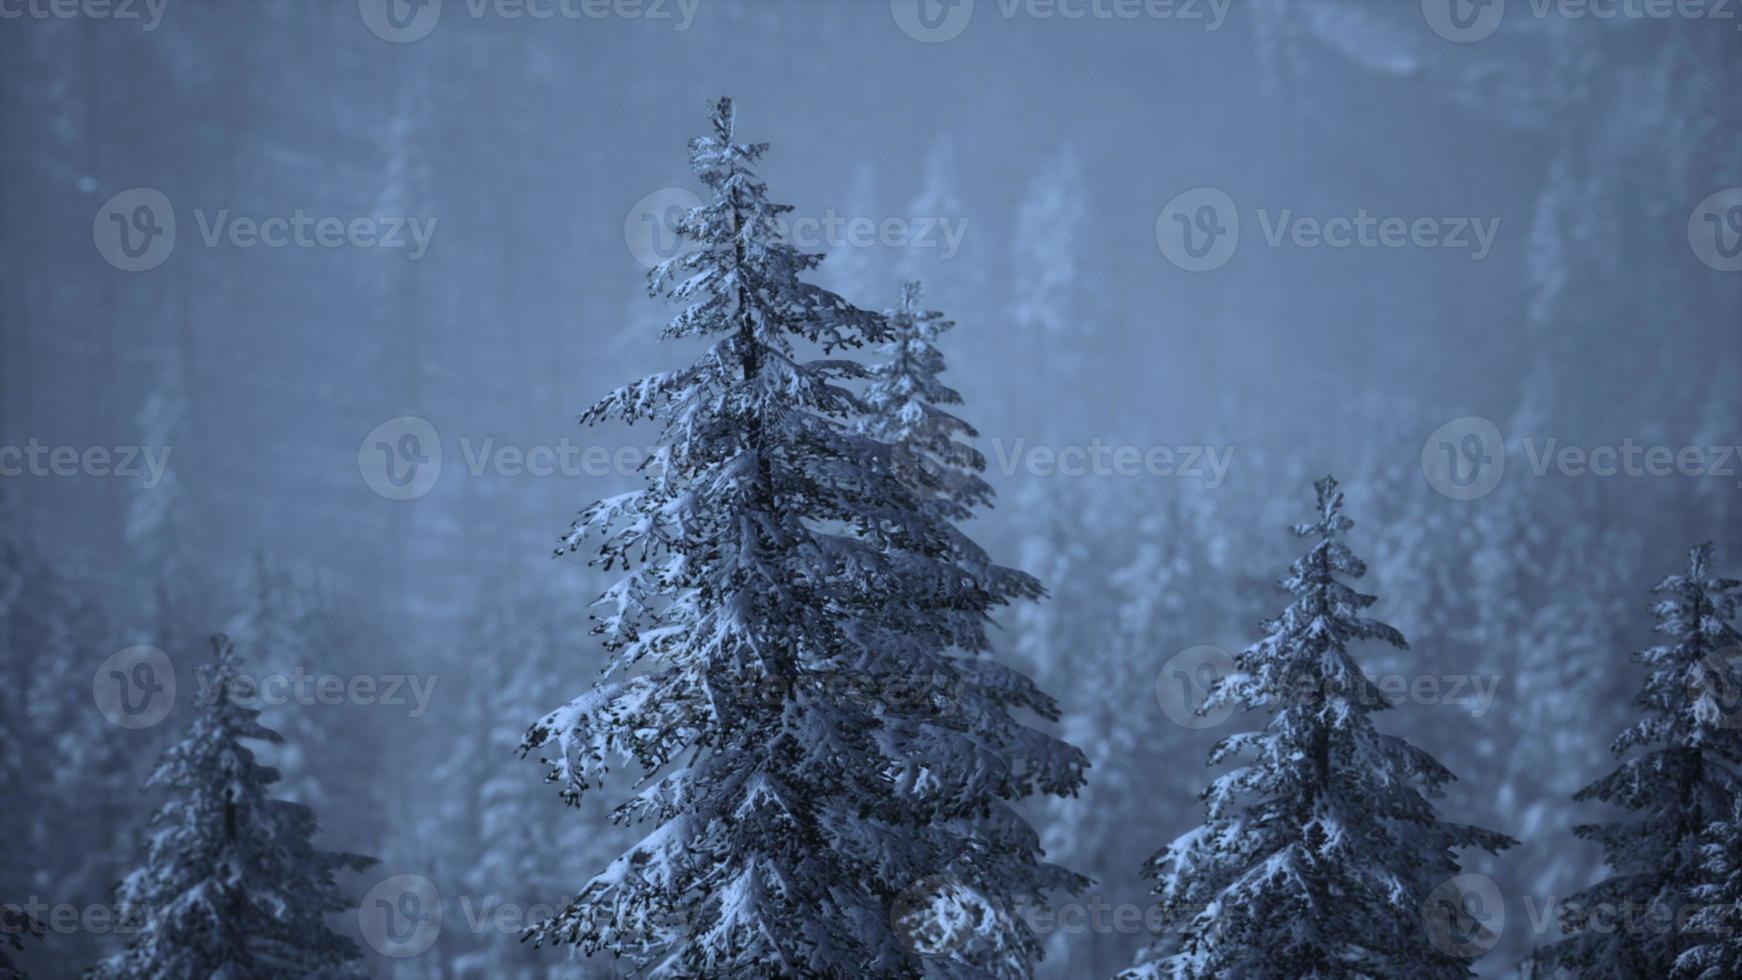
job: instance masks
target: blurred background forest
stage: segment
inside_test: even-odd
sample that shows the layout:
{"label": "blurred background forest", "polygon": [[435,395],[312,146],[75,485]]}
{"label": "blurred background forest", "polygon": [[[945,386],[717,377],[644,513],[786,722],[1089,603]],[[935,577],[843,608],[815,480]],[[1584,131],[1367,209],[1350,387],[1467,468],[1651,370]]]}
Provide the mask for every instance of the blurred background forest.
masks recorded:
{"label": "blurred background forest", "polygon": [[[1647,590],[1699,540],[1715,540],[1720,572],[1742,570],[1742,459],[1726,475],[1598,475],[1530,465],[1545,446],[1742,446],[1742,275],[1697,245],[1689,224],[1711,194],[1742,185],[1742,37],[1737,20],[1541,15],[1517,0],[1491,37],[1450,40],[1416,2],[1235,0],[1222,19],[1049,17],[983,0],[959,37],[915,38],[884,1],[701,0],[692,15],[520,18],[453,0],[427,37],[383,38],[362,4],[169,0],[157,23],[85,16],[0,19],[0,446],[169,448],[161,477],[18,471],[0,481],[0,899],[90,906],[138,859],[145,768],[190,713],[187,697],[157,726],[123,729],[92,705],[93,675],[114,651],[140,644],[165,650],[189,693],[211,632],[229,631],[256,670],[427,678],[429,703],[284,704],[264,717],[286,734],[284,792],[317,808],[325,846],[379,855],[382,867],[347,880],[358,896],[387,874],[424,875],[444,898],[441,934],[422,956],[368,958],[375,975],[401,977],[611,976],[612,966],[525,947],[491,910],[557,905],[625,840],[605,818],[620,785],[572,811],[514,749],[527,725],[589,684],[600,660],[585,614],[604,577],[550,550],[581,505],[634,484],[632,473],[532,472],[475,456],[499,447],[642,447],[651,431],[577,428],[576,415],[607,388],[678,361],[655,337],[669,311],[646,297],[634,230],[668,187],[695,190],[682,149],[720,93],[738,99],[740,135],[774,144],[763,176],[801,216],[931,221],[962,232],[957,246],[830,240],[819,280],[863,306],[889,307],[907,277],[958,324],[943,343],[1001,499],[973,531],[995,556],[1041,576],[1051,600],[1004,614],[998,646],[1063,701],[1062,729],[1095,763],[1082,799],[1033,806],[1052,858],[1099,880],[1092,902],[1146,906],[1138,863],[1198,818],[1206,748],[1237,725],[1181,726],[1158,701],[1158,675],[1179,650],[1251,643],[1297,546],[1284,527],[1309,516],[1311,479],[1330,471],[1345,483],[1378,614],[1410,637],[1407,654],[1363,651],[1375,673],[1494,679],[1493,704],[1409,703],[1381,717],[1459,774],[1442,812],[1526,842],[1475,869],[1501,883],[1509,924],[1479,970],[1502,974],[1539,940],[1526,905],[1592,881],[1599,853],[1568,830],[1592,814],[1568,797],[1603,770],[1641,676],[1627,655],[1648,642]],[[1270,246],[1264,223],[1284,211],[1321,218],[1357,214],[1499,221],[1491,250]],[[202,233],[214,219],[407,217],[431,229],[426,249],[248,246]],[[1225,266],[1193,273],[1158,248],[1158,217],[1177,194],[1215,187],[1239,203],[1243,237]],[[1443,425],[1473,416],[1491,420],[1505,439],[1505,475],[1489,494],[1462,501],[1424,473],[1422,448]],[[1226,475],[1065,475],[1011,454],[1094,444],[1231,452]],[[360,462],[378,425],[406,415],[428,421],[443,453],[439,477],[412,500],[384,497]],[[144,272],[119,268],[102,246],[105,202],[135,187],[161,191],[178,220],[173,252]],[[1057,930],[1043,976],[1107,976],[1146,940],[1140,928]],[[43,977],[72,976],[118,937],[74,928],[29,945],[22,961]]]}

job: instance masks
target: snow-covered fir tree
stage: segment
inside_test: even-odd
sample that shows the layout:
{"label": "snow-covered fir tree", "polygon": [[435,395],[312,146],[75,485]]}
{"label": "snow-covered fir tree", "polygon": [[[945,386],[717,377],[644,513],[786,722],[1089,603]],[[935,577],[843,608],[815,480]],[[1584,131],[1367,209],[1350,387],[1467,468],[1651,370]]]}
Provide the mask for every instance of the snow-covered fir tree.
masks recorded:
{"label": "snow-covered fir tree", "polygon": [[983,455],[969,442],[979,435],[969,423],[942,407],[962,404],[961,394],[940,380],[946,361],[936,342],[953,324],[941,312],[920,309],[921,284],[915,280],[901,285],[899,305],[888,315],[887,338],[882,344],[885,360],[871,366],[863,397],[867,414],[859,423],[860,431],[896,450],[897,475],[904,475],[924,494],[936,495],[945,520],[958,520],[969,517],[973,509],[990,504],[992,490],[980,475],[986,465]]}
{"label": "snow-covered fir tree", "polygon": [[1704,846],[1731,833],[1713,825],[1731,819],[1740,787],[1735,767],[1742,762],[1742,674],[1736,661],[1742,654],[1742,638],[1733,625],[1742,582],[1712,574],[1713,547],[1708,543],[1691,549],[1685,574],[1667,576],[1655,588],[1656,631],[1669,639],[1634,655],[1650,671],[1636,700],[1646,716],[1617,737],[1612,749],[1625,760],[1613,771],[1576,793],[1575,800],[1597,800],[1635,812],[1636,820],[1575,827],[1576,835],[1599,843],[1612,875],[1564,901],[1560,922],[1568,936],[1534,954],[1531,964],[1540,974],[1669,976],[1679,957],[1701,939],[1680,923],[1684,911],[1702,906],[1696,893],[1712,882]]}
{"label": "snow-covered fir tree", "polygon": [[1673,976],[1681,980],[1722,980],[1742,976],[1742,794],[1736,794],[1727,817],[1710,822],[1702,833],[1696,877],[1698,882],[1690,892],[1695,906],[1686,921],[1691,945],[1679,955],[1675,963]]}
{"label": "snow-covered fir tree", "polygon": [[1496,851],[1516,843],[1502,834],[1441,821],[1429,799],[1454,776],[1424,751],[1375,729],[1370,714],[1393,705],[1348,651],[1349,644],[1368,639],[1406,648],[1397,629],[1361,614],[1377,600],[1346,585],[1367,571],[1343,538],[1354,523],[1343,514],[1343,496],[1332,478],[1317,481],[1317,518],[1292,530],[1314,543],[1280,584],[1294,599],[1278,617],[1265,623],[1267,635],[1236,657],[1235,670],[1215,683],[1202,710],[1228,705],[1271,712],[1266,728],[1224,738],[1211,753],[1210,764],[1243,761],[1205,789],[1206,822],[1158,852],[1144,868],[1154,878],[1166,927],[1151,959],[1128,972],[1125,977],[1465,977],[1473,974],[1458,948],[1434,941],[1423,912],[1433,891],[1460,872],[1456,849],[1470,846]]}
{"label": "snow-covered fir tree", "polygon": [[524,746],[544,753],[570,802],[597,786],[617,759],[642,771],[639,789],[613,816],[653,828],[583,887],[562,912],[528,930],[530,938],[625,956],[645,971],[662,975],[856,977],[1024,975],[1040,947],[1014,908],[1081,879],[1040,859],[1036,834],[1009,802],[1035,793],[1070,794],[1083,782],[1081,753],[1012,717],[1020,709],[1054,718],[1055,703],[1026,678],[987,657],[987,611],[1009,599],[1040,591],[1030,576],[995,565],[934,506],[941,489],[897,471],[897,450],[857,430],[866,405],[844,383],[865,380],[865,368],[828,352],[886,339],[884,319],[798,278],[818,262],[780,237],[775,219],[789,208],[771,202],[753,169],[766,145],[734,143],[734,105],[722,99],[712,113],[713,134],[691,141],[692,163],[713,197],[681,220],[678,230],[697,247],[654,270],[649,285],[683,306],[663,336],[706,344],[690,365],[624,386],[585,412],[584,422],[652,420],[661,430],[644,488],[590,505],[563,541],[569,552],[598,535],[597,564],[627,571],[602,597],[598,632],[613,658],[603,681],[531,727]]}
{"label": "snow-covered fir tree", "polygon": [[88,978],[221,978],[233,980],[342,975],[360,953],[352,941],[329,930],[323,918],[352,906],[335,879],[339,870],[362,870],[375,862],[360,855],[318,851],[311,842],[318,826],[310,808],[268,797],[268,788],[279,779],[276,771],[257,762],[246,741],[277,743],[281,737],[258,721],[259,712],[242,704],[253,695],[233,645],[222,634],[212,639],[216,660],[208,677],[208,693],[182,739],[163,754],[145,786],[167,790],[170,799],[156,812],[146,843],[145,864],[128,875],[117,888],[117,907],[141,912],[142,921],[127,948],[91,969]]}

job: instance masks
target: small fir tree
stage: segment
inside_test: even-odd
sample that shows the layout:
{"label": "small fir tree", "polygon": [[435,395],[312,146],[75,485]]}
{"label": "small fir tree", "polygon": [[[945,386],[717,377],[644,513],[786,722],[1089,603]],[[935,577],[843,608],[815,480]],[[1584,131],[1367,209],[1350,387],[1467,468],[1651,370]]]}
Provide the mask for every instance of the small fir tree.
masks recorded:
{"label": "small fir tree", "polygon": [[862,394],[867,414],[860,424],[860,431],[897,449],[896,463],[920,488],[936,492],[944,519],[960,521],[991,501],[992,490],[980,475],[986,465],[984,457],[970,442],[979,436],[974,427],[942,406],[962,405],[960,393],[939,380],[947,365],[937,342],[954,324],[940,312],[920,309],[921,283],[911,280],[901,285],[899,305],[888,314],[887,338],[881,346],[886,359],[869,367],[870,380]]}
{"label": "small fir tree", "polygon": [[1725,840],[1739,790],[1735,768],[1742,760],[1742,717],[1737,704],[1742,685],[1735,658],[1742,655],[1742,640],[1733,624],[1742,582],[1712,574],[1713,548],[1708,542],[1690,550],[1686,574],[1666,576],[1655,588],[1656,631],[1670,640],[1634,654],[1649,672],[1636,701],[1646,715],[1614,740],[1613,752],[1627,758],[1612,772],[1579,791],[1574,799],[1603,801],[1637,813],[1638,820],[1575,827],[1577,836],[1600,843],[1611,876],[1565,900],[1561,924],[1567,936],[1535,953],[1532,965],[1544,974],[1560,971],[1583,975],[1669,976],[1681,957],[1701,940],[1684,922],[1683,910],[1699,908],[1718,871],[1708,848]]}
{"label": "small fir tree", "polygon": [[259,712],[240,703],[254,695],[239,672],[240,659],[228,639],[220,635],[212,640],[216,656],[204,704],[182,739],[164,753],[145,786],[167,790],[170,797],[153,818],[144,865],[127,876],[116,891],[119,908],[138,911],[143,921],[127,947],[86,974],[95,980],[180,977],[243,980],[341,974],[361,954],[352,941],[329,930],[323,918],[353,906],[334,878],[341,869],[361,870],[375,863],[370,857],[316,850],[311,842],[317,828],[313,812],[303,805],[269,798],[267,789],[279,779],[277,771],[258,763],[245,741],[277,743],[281,736],[258,721]]}
{"label": "small fir tree", "polygon": [[1276,619],[1265,622],[1266,636],[1236,657],[1234,671],[1215,682],[1201,710],[1227,705],[1271,713],[1264,730],[1233,735],[1219,742],[1208,761],[1244,760],[1204,791],[1207,820],[1150,858],[1144,873],[1155,878],[1165,929],[1149,960],[1124,975],[1131,978],[1464,977],[1473,975],[1463,949],[1437,938],[1426,913],[1434,896],[1460,871],[1456,849],[1474,846],[1494,852],[1516,843],[1502,834],[1441,821],[1428,799],[1454,776],[1424,751],[1374,728],[1371,713],[1394,706],[1347,650],[1352,643],[1373,639],[1404,650],[1407,643],[1397,629],[1361,614],[1377,600],[1342,581],[1362,578],[1367,568],[1343,540],[1354,523],[1343,514],[1343,495],[1329,476],[1317,483],[1317,517],[1292,529],[1314,543],[1280,584],[1294,599]]}

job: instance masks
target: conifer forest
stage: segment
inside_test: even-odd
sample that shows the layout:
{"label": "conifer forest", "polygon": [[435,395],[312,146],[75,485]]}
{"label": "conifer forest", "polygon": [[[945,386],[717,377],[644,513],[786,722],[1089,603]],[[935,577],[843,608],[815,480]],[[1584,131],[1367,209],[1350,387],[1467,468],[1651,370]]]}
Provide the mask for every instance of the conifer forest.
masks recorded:
{"label": "conifer forest", "polygon": [[1742,977],[1742,4],[1734,0],[0,0],[0,980],[597,980],[603,978],[1726,980]]}

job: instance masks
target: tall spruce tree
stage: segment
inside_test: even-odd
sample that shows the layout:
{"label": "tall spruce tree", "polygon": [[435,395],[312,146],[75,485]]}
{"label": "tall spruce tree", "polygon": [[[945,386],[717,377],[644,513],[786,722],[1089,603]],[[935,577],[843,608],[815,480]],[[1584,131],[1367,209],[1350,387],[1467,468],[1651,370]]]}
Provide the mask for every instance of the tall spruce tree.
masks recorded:
{"label": "tall spruce tree", "polygon": [[181,740],[166,750],[145,785],[169,791],[170,798],[156,813],[147,839],[145,864],[128,875],[117,888],[117,906],[142,912],[143,922],[127,948],[94,967],[87,975],[95,980],[180,977],[243,980],[341,974],[361,954],[352,941],[327,929],[323,918],[352,906],[334,878],[339,870],[368,868],[375,860],[360,855],[317,851],[310,842],[317,828],[312,811],[299,804],[268,798],[267,789],[280,778],[275,770],[258,762],[244,741],[278,742],[281,736],[258,721],[259,712],[241,703],[253,695],[239,672],[240,658],[226,636],[213,637],[215,656],[203,705]]}
{"label": "tall spruce tree", "polygon": [[1272,713],[1264,730],[1229,736],[1212,749],[1210,765],[1237,758],[1245,761],[1205,789],[1207,821],[1150,858],[1144,873],[1155,878],[1166,929],[1149,961],[1127,972],[1125,977],[1465,977],[1473,974],[1457,948],[1434,942],[1423,911],[1436,889],[1460,871],[1455,849],[1473,846],[1495,851],[1516,843],[1502,834],[1440,821],[1429,798],[1454,776],[1424,751],[1374,729],[1371,712],[1394,706],[1347,650],[1351,643],[1373,639],[1405,650],[1405,638],[1393,627],[1360,614],[1377,600],[1342,582],[1363,577],[1367,568],[1343,540],[1351,526],[1335,479],[1317,481],[1317,518],[1292,530],[1314,543],[1280,584],[1294,599],[1266,628],[1267,635],[1235,658],[1235,670],[1215,683],[1202,710],[1228,705]]}
{"label": "tall spruce tree", "polygon": [[[583,422],[652,420],[661,430],[643,489],[597,502],[583,512],[559,550],[573,551],[598,534],[597,564],[627,571],[602,597],[597,632],[612,657],[605,679],[529,729],[525,749],[543,750],[570,803],[598,785],[617,758],[641,770],[638,793],[615,810],[615,820],[653,824],[644,837],[583,886],[563,911],[528,930],[528,937],[624,956],[651,974],[719,976],[950,976],[1025,973],[1040,947],[1012,907],[1081,880],[1040,860],[1036,834],[1009,802],[1036,792],[1070,794],[1082,783],[1082,754],[1011,717],[1018,709],[1056,718],[1054,702],[1024,677],[986,657],[988,610],[1040,590],[1029,576],[994,564],[934,506],[944,487],[898,466],[898,451],[857,429],[867,406],[845,385],[869,375],[853,361],[804,357],[887,339],[884,320],[798,278],[819,261],[781,238],[776,219],[790,208],[770,202],[753,169],[766,145],[733,143],[734,105],[724,98],[713,107],[713,134],[690,142],[692,162],[713,198],[684,217],[678,230],[696,247],[652,272],[649,288],[684,306],[663,336],[707,345],[689,367],[651,376],[611,394],[584,413]],[[980,927],[932,945],[937,923],[980,915]],[[938,916],[907,930],[917,908]]]}
{"label": "tall spruce tree", "polygon": [[887,338],[881,345],[886,359],[869,367],[870,380],[862,394],[866,413],[859,425],[860,431],[895,449],[898,474],[905,476],[922,492],[935,497],[944,519],[953,521],[970,517],[973,510],[991,503],[992,490],[980,475],[986,464],[983,456],[969,441],[979,436],[973,426],[941,406],[961,405],[961,395],[939,379],[946,365],[937,340],[955,324],[940,312],[920,309],[921,283],[909,280],[901,285],[899,305],[887,315]]}
{"label": "tall spruce tree", "polygon": [[1711,574],[1713,548],[1709,543],[1690,549],[1686,574],[1668,576],[1655,587],[1656,630],[1670,641],[1636,653],[1634,658],[1650,671],[1636,700],[1646,716],[1623,732],[1612,745],[1616,755],[1627,756],[1615,770],[1576,793],[1575,800],[1600,800],[1637,813],[1639,820],[1575,827],[1576,835],[1599,843],[1613,875],[1564,901],[1560,924],[1570,935],[1534,954],[1531,965],[1541,973],[1560,971],[1593,976],[1669,976],[1682,954],[1710,938],[1687,926],[1685,915],[1707,903],[1701,897],[1722,865],[1713,865],[1707,846],[1735,835],[1720,825],[1730,820],[1741,787],[1735,768],[1742,760],[1742,715],[1737,703],[1742,684],[1736,658],[1742,655],[1742,640],[1733,624],[1742,582]]}

